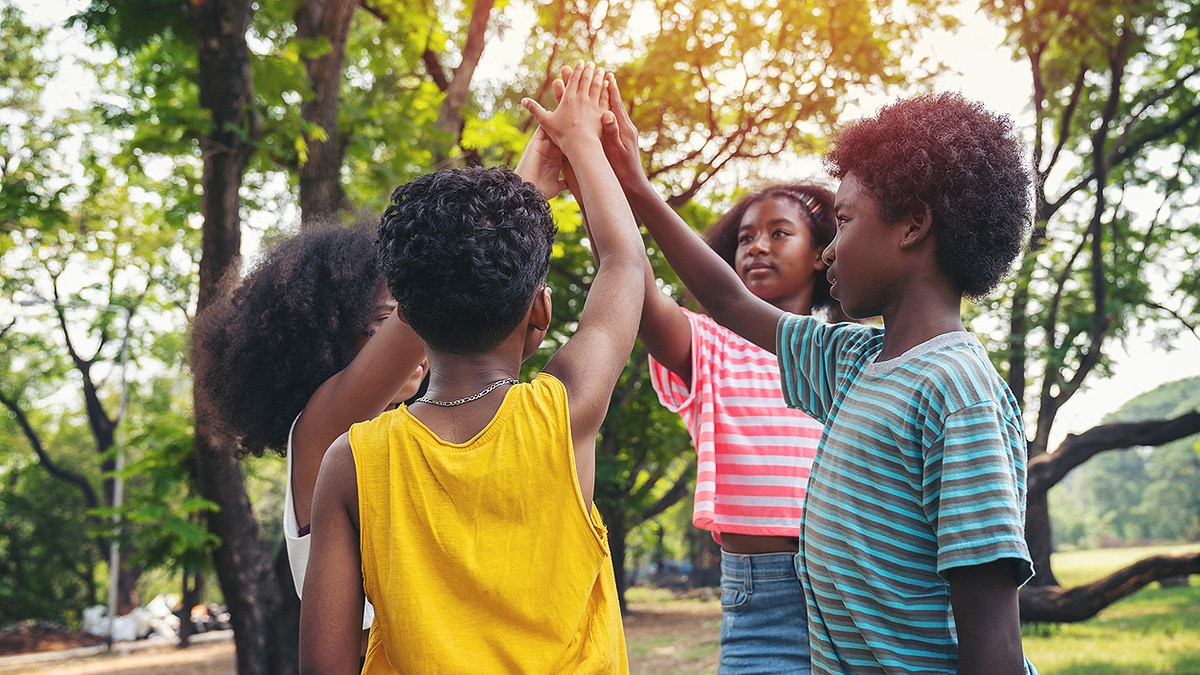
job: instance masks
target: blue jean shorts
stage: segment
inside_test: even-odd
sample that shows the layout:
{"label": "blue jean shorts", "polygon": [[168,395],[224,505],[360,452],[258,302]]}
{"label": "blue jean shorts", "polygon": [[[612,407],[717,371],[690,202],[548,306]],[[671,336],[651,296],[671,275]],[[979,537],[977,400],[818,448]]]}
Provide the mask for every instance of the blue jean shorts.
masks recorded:
{"label": "blue jean shorts", "polygon": [[811,666],[805,601],[799,575],[800,559],[798,553],[736,554],[722,551],[721,576],[722,618],[720,640],[719,675],[780,674],[811,673]]}

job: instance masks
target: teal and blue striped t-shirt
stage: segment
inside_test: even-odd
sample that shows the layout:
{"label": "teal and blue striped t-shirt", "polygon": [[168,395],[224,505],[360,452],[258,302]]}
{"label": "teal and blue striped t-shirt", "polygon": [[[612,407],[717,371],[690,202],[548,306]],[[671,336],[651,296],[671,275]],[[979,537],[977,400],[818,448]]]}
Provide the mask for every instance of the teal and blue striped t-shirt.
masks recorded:
{"label": "teal and blue striped t-shirt", "polygon": [[852,324],[829,324],[804,316],[784,314],[777,327],[778,352],[785,400],[826,425],[811,474],[802,527],[803,580],[808,608],[814,672],[955,673],[958,651],[946,570],[1007,559],[1018,560],[1020,585],[1032,577],[1032,564],[1024,537],[1026,486],[1026,441],[1018,404],[975,336],[966,332],[947,333],[915,347],[895,359],[876,363],[884,342],[881,328]]}

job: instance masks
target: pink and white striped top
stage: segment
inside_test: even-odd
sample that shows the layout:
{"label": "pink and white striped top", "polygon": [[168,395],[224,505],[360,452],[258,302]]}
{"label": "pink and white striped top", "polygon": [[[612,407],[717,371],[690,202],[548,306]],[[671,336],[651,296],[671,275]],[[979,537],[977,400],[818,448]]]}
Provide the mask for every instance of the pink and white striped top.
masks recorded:
{"label": "pink and white striped top", "polygon": [[663,406],[681,416],[693,440],[698,456],[693,525],[711,531],[719,543],[721,532],[798,537],[807,481],[823,427],[815,419],[785,405],[776,356],[748,341],[707,316],[685,310],[692,328],[692,383],[686,383],[651,357],[651,382]]}

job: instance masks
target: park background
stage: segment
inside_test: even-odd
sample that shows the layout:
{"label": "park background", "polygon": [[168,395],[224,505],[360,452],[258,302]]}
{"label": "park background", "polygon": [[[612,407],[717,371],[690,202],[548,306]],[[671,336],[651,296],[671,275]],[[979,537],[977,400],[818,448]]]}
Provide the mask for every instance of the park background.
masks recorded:
{"label": "park background", "polygon": [[[1197,279],[1200,5],[1195,2],[731,2],[689,3],[355,2],[16,2],[1,0],[0,229],[0,625],[34,618],[78,626],[83,608],[113,600],[121,613],[163,591],[230,606],[241,672],[288,672],[294,663],[294,598],[278,564],[283,462],[272,458],[238,462],[221,430],[193,419],[187,342],[189,323],[229,270],[253,265],[253,253],[276,237],[330,218],[373,217],[395,184],[442,166],[514,164],[531,130],[518,98],[546,98],[555,66],[588,57],[615,71],[639,127],[647,171],[684,218],[701,228],[742,192],[770,179],[821,174],[819,156],[831,132],[898,95],[955,88],[1013,116],[1042,179],[1029,251],[1004,289],[966,311],[1025,407],[1030,443],[1030,544],[1041,574],[1021,595],[1028,642],[1070,643],[1071,630],[1153,596],[1177,619],[1200,598],[1191,587],[1170,585],[1200,569],[1197,547],[1158,547],[1200,541]],[[656,404],[639,347],[618,389],[600,442],[597,493],[624,581],[687,588],[715,581],[712,540],[688,525],[694,458],[679,420]],[[555,204],[562,234],[551,271],[560,331],[568,329],[593,271],[575,208],[565,198]],[[1111,672],[1200,672],[1195,611],[1189,624],[1143,629],[1175,636],[1162,663]],[[1147,545],[1078,575],[1062,555]],[[652,255],[664,287],[683,297],[671,271]],[[1125,651],[1151,651],[1144,640],[1115,645]]]}

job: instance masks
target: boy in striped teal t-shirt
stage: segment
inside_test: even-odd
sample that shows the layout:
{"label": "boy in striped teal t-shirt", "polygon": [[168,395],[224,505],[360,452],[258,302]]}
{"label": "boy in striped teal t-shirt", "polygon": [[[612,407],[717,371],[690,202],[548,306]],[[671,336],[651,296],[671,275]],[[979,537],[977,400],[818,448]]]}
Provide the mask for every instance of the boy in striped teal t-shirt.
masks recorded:
{"label": "boy in striped teal t-shirt", "polygon": [[[980,298],[999,283],[1019,253],[1030,219],[1030,168],[1009,120],[953,93],[900,100],[843,131],[825,160],[833,176],[841,180],[835,207],[838,232],[822,256],[835,298],[851,318],[882,317],[883,326],[832,324],[782,311],[753,297],[691,231],[661,222],[645,223],[666,257],[692,293],[719,322],[779,356],[785,400],[826,424],[809,483],[801,539],[813,672],[856,673],[1034,673],[1021,647],[1017,592],[1034,573],[1024,537],[1026,486],[1025,437],[1018,403],[991,363],[978,339],[966,330],[959,315],[962,298]],[[619,132],[606,128],[606,143],[619,142]]]}

